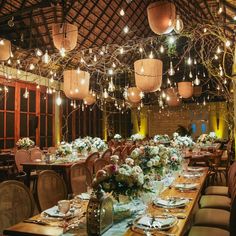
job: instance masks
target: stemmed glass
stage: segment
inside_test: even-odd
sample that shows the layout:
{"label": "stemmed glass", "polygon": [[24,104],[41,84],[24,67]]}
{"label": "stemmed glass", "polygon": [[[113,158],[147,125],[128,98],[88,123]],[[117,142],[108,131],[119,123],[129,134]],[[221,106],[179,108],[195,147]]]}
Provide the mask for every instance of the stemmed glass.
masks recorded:
{"label": "stemmed glass", "polygon": [[62,200],[58,201],[58,208],[59,212],[63,214],[63,229],[65,230],[67,226],[66,217],[67,212],[70,210],[70,200]]}

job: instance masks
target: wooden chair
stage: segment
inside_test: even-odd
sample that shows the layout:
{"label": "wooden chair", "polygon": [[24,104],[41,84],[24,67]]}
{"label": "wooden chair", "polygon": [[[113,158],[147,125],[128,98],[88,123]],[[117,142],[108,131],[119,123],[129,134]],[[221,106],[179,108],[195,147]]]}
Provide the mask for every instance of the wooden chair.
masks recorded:
{"label": "wooden chair", "polygon": [[100,158],[96,160],[95,159],[94,166],[94,173],[96,174],[98,170],[100,170],[105,166],[109,164],[110,163],[105,160]]}
{"label": "wooden chair", "polygon": [[12,180],[8,181],[7,181],[0,183],[0,233],[6,228],[16,224],[25,219],[32,217],[34,212],[35,207],[35,203],[32,195],[28,188],[22,183],[18,181]]}
{"label": "wooden chair", "polygon": [[23,150],[18,150],[15,155],[15,161],[18,172],[22,172],[23,170],[23,168],[21,164],[27,162],[31,162],[30,155],[30,153],[26,150],[21,149]]}
{"label": "wooden chair", "polygon": [[129,147],[125,146],[122,151],[121,154],[121,158],[124,163],[125,160],[128,156],[128,148]]}
{"label": "wooden chair", "polygon": [[95,160],[99,158],[99,153],[97,152],[95,152],[91,154],[87,157],[85,164],[88,169],[89,169],[91,176],[93,176],[94,172],[94,164]]}
{"label": "wooden chair", "polygon": [[70,177],[72,190],[73,194],[75,194],[77,195],[87,191],[87,187],[90,186],[91,186],[92,181],[92,177],[89,170],[88,169],[84,163],[75,163],[77,164],[73,164],[70,169]]}
{"label": "wooden chair", "polygon": [[112,156],[113,155],[116,155],[120,157],[121,155],[121,150],[122,152],[121,147],[117,147],[113,152]]}
{"label": "wooden chair", "polygon": [[132,152],[136,147],[137,146],[133,145],[129,148],[128,154],[129,156]]}
{"label": "wooden chair", "polygon": [[39,159],[39,161],[42,160],[43,152],[38,148],[32,148],[30,151],[30,158],[32,162],[38,161]]}
{"label": "wooden chair", "polygon": [[42,211],[51,207],[52,207],[57,204],[59,200],[67,199],[67,191],[65,183],[61,176],[54,171],[50,170],[46,170],[41,172],[38,176],[37,187],[37,193],[39,204],[41,211]]}
{"label": "wooden chair", "polygon": [[48,149],[48,153],[52,154],[56,154],[57,148],[55,147],[49,147]]}
{"label": "wooden chair", "polygon": [[109,164],[110,162],[110,158],[112,154],[112,150],[110,149],[108,149],[102,154],[101,159],[106,160]]}

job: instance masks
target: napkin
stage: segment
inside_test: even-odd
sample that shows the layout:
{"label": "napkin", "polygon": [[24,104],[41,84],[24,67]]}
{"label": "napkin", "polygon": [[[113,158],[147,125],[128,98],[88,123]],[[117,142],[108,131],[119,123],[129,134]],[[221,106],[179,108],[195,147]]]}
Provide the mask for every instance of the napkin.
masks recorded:
{"label": "napkin", "polygon": [[196,183],[179,183],[181,184],[176,184],[175,186],[176,188],[187,189],[194,189],[199,185]]}
{"label": "napkin", "polygon": [[202,167],[188,167],[188,171],[192,171],[193,172],[198,171],[202,171],[205,169]]}
{"label": "napkin", "polygon": [[186,199],[158,199],[157,198],[156,203],[164,206],[175,206],[184,205],[189,201]]}
{"label": "napkin", "polygon": [[202,176],[202,173],[196,172],[193,173],[191,172],[187,173],[183,173],[185,174],[183,176],[187,178],[191,178],[198,177]]}
{"label": "napkin", "polygon": [[155,217],[153,221],[153,218],[148,216],[144,216],[140,218],[137,223],[144,226],[156,228],[160,228],[169,227],[175,223],[176,219],[172,217],[168,218],[167,217],[165,218],[161,218]]}
{"label": "napkin", "polygon": [[[48,215],[48,216],[55,217],[65,217],[65,215],[58,210],[58,206],[53,206],[53,207],[48,209],[44,211],[42,211]],[[71,213],[69,210],[66,215],[66,216],[70,216],[71,214]]]}
{"label": "napkin", "polygon": [[83,200],[89,200],[90,198],[90,194],[86,193],[82,193],[76,196],[77,197]]}

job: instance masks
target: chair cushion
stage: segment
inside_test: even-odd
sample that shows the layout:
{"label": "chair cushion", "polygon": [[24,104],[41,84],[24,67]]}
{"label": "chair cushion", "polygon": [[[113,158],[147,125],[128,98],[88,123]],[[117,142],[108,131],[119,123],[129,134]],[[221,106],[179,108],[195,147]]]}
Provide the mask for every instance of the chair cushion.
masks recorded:
{"label": "chair cushion", "polygon": [[193,226],[190,231],[188,235],[189,236],[212,236],[210,235],[219,236],[230,236],[229,231],[217,228],[207,227],[197,226]]}
{"label": "chair cushion", "polygon": [[210,186],[205,189],[205,194],[208,195],[217,195],[228,196],[228,187],[224,186]]}
{"label": "chair cushion", "polygon": [[[225,210],[219,209],[200,209],[196,214],[194,220],[194,225],[202,226],[206,226],[220,228],[224,229],[229,230],[230,214],[230,212]],[[210,233],[209,235],[211,235]]]}
{"label": "chair cushion", "polygon": [[200,200],[200,208],[209,208],[222,209],[230,211],[231,203],[231,199],[229,197],[217,195],[203,195]]}

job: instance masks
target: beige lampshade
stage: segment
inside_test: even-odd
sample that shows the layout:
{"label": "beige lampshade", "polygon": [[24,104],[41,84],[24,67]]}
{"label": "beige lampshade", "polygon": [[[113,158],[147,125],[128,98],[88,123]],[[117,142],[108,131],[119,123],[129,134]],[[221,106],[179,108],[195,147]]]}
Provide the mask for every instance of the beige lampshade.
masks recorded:
{"label": "beige lampshade", "polygon": [[136,87],[138,87],[141,91],[146,92],[154,92],[161,88],[162,80],[162,72],[163,64],[161,60],[155,59],[142,59],[134,62],[135,78]]}
{"label": "beige lampshade", "polygon": [[150,27],[153,32],[159,35],[163,34],[167,34],[171,32],[173,30],[176,17],[176,9],[174,4],[168,1],[159,1],[150,4],[147,9],[148,20],[149,24]]}
{"label": "beige lampshade", "polygon": [[9,59],[11,55],[11,42],[9,40],[3,39],[2,38],[2,42],[4,43],[0,44],[0,61],[4,61]]}
{"label": "beige lampshade", "polygon": [[78,27],[72,24],[66,23],[60,24],[62,23],[56,23],[52,25],[52,35],[54,46],[59,50],[63,49],[64,47],[65,51],[69,51],[73,50],[76,46],[77,45],[78,33]]}
{"label": "beige lampshade", "polygon": [[134,103],[139,103],[141,99],[141,94],[142,94],[140,89],[136,87],[130,87],[129,89],[128,87],[127,94],[127,98],[129,102]]}
{"label": "beige lampshade", "polygon": [[193,94],[193,89],[192,82],[179,82],[178,85],[178,91],[180,96],[182,96],[182,98],[190,98]]}
{"label": "beige lampshade", "polygon": [[193,89],[193,96],[197,97],[201,96],[202,92],[202,86],[194,86]]}
{"label": "beige lampshade", "polygon": [[82,100],[84,100],[84,104],[88,105],[92,105],[93,104],[96,102],[96,96],[94,96],[90,93]]}
{"label": "beige lampshade", "polygon": [[166,90],[166,95],[167,95],[169,99],[166,100],[168,105],[171,106],[178,106],[180,105],[182,101],[181,98],[178,97],[178,89],[176,88],[169,88],[167,89]]}
{"label": "beige lampshade", "polygon": [[74,100],[80,99],[84,99],[89,93],[89,87],[90,75],[88,72],[82,71],[81,70],[79,74],[76,70],[68,70],[64,71],[64,92],[67,97]]}

